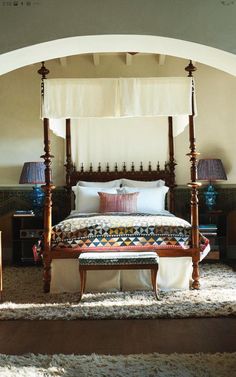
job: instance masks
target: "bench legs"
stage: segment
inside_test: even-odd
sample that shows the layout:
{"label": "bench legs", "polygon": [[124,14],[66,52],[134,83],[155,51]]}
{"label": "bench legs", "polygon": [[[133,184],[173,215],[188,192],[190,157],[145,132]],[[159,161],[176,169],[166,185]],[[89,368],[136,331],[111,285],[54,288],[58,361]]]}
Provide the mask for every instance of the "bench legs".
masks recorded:
{"label": "bench legs", "polygon": [[[80,294],[79,301],[81,301],[85,290],[86,285],[86,281],[87,273],[86,267],[80,268],[82,267],[79,267],[80,279],[80,284],[81,288],[80,289]],[[151,268],[151,280],[154,293],[157,300],[160,300],[160,298],[158,294],[157,285],[157,281],[158,265],[156,266]]]}
{"label": "bench legs", "polygon": [[81,287],[80,292],[80,296],[79,301],[81,301],[83,294],[85,290],[86,282],[87,273],[86,269],[81,269],[80,267],[80,283]]}
{"label": "bench legs", "polygon": [[157,291],[157,278],[158,268],[158,264],[156,267],[151,269],[151,277],[152,285],[155,296],[158,299],[156,300],[160,300],[160,298]]}

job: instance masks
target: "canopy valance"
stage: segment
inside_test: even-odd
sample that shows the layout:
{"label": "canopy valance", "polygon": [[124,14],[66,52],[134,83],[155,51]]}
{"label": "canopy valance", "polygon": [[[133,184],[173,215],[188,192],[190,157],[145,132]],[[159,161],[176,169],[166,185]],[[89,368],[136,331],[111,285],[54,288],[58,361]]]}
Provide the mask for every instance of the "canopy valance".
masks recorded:
{"label": "canopy valance", "polygon": [[42,106],[42,117],[52,119],[62,119],[95,118],[100,117],[105,118],[110,117],[114,118],[119,117],[135,117],[180,116],[192,114],[192,91],[193,79],[190,77],[160,77],[156,78],[103,78],[81,79],[48,79],[44,81],[44,100]]}

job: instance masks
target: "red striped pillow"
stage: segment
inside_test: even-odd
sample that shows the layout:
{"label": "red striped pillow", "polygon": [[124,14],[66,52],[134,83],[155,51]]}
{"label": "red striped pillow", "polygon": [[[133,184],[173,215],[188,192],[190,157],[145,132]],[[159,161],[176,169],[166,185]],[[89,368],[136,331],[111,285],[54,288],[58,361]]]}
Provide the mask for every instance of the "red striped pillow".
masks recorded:
{"label": "red striped pillow", "polygon": [[98,193],[100,197],[100,211],[101,213],[110,212],[125,212],[136,213],[137,211],[137,198],[139,193],[138,192],[125,194],[111,194],[102,192],[98,192]]}

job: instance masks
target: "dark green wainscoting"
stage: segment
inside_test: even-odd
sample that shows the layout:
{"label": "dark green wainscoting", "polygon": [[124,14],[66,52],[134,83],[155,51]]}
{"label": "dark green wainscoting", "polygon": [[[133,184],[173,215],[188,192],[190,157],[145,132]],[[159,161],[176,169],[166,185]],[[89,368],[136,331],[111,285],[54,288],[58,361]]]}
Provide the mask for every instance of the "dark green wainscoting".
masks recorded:
{"label": "dark green wainscoting", "polygon": [[[3,259],[7,260],[11,260],[12,238],[12,215],[17,210],[24,210],[31,209],[31,197],[32,189],[28,187],[27,188],[23,188],[19,187],[0,187],[0,229],[2,232]],[[225,186],[223,187],[217,188],[218,195],[217,200],[216,210],[221,210],[221,216],[223,219],[223,235],[227,236],[227,218],[229,213],[236,209],[236,187]],[[177,187],[175,190],[175,214],[178,216],[190,221],[190,189],[187,187]],[[66,190],[62,187],[58,187],[53,192],[53,223],[57,223],[67,216],[68,212]],[[204,202],[203,188],[199,188],[199,204],[200,224],[203,218],[206,222],[207,209]]]}

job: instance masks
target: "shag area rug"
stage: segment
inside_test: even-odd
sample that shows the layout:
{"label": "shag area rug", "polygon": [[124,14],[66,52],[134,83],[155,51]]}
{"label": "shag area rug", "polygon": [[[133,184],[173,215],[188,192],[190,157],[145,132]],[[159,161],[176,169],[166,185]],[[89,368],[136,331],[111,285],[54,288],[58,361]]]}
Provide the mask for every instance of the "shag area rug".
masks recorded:
{"label": "shag area rug", "polygon": [[122,377],[126,376],[133,377],[152,377],[156,376],[161,377],[224,377],[235,376],[236,364],[236,353],[199,354],[173,354],[167,355],[154,353],[152,354],[142,354],[123,356],[109,356],[92,354],[88,356],[82,355],[65,355],[59,354],[50,356],[29,354],[22,356],[14,356],[0,355],[0,376],[9,377],[41,377],[45,376],[50,377],[62,376],[69,377],[109,377],[113,376],[118,377]]}
{"label": "shag area rug", "polygon": [[160,292],[160,301],[156,300],[152,291],[119,292],[105,293],[88,293],[84,295],[81,303],[78,302],[79,295],[75,293],[59,294],[44,294],[42,291],[42,269],[38,267],[13,267],[5,268],[3,274],[4,301],[0,306],[0,320],[19,319],[59,320],[92,319],[140,319],[205,317],[235,316],[236,310],[236,274],[231,267],[221,264],[203,264],[201,267],[201,290],[174,291]]}

